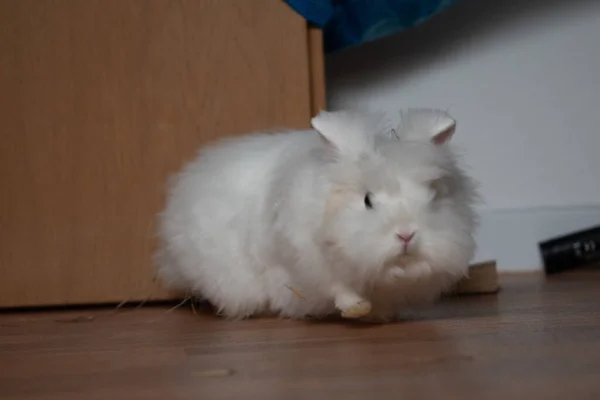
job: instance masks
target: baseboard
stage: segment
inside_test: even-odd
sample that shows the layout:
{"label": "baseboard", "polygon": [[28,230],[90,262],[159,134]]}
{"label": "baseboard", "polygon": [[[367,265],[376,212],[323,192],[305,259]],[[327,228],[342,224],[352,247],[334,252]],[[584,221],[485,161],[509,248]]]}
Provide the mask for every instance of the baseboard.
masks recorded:
{"label": "baseboard", "polygon": [[523,271],[532,271],[541,270],[541,259],[538,248],[538,243],[542,240],[600,224],[600,205],[596,206],[560,207],[551,207],[505,210],[484,210],[480,211],[481,219],[481,224],[477,234],[478,251],[474,260],[476,262],[493,259],[497,261],[497,267],[500,272]]}

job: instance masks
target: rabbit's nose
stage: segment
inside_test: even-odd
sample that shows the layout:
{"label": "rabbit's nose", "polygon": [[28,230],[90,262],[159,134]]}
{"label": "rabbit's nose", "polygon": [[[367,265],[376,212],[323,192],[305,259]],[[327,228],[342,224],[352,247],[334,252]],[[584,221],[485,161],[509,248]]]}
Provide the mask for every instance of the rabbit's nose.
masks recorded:
{"label": "rabbit's nose", "polygon": [[398,239],[404,243],[404,244],[408,244],[412,239],[414,237],[415,233],[414,231],[410,232],[406,232],[398,233],[397,234]]}

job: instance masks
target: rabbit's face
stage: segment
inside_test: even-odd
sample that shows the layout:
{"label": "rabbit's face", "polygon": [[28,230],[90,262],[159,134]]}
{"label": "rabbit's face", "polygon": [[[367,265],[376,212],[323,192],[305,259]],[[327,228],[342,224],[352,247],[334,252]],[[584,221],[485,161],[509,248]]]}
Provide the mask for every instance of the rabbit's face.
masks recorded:
{"label": "rabbit's face", "polygon": [[475,221],[470,207],[472,198],[470,182],[459,171],[442,149],[425,143],[390,143],[357,163],[339,163],[331,169],[333,188],[328,202],[327,225],[329,242],[352,264],[366,268],[382,268],[387,265],[402,265],[416,259],[426,259],[434,266],[444,268],[468,262],[474,250],[472,235]]}
{"label": "rabbit's face", "polygon": [[328,199],[325,226],[328,246],[348,263],[364,270],[368,273],[381,270],[387,266],[401,266],[418,259],[425,259],[433,268],[462,271],[473,255],[475,245],[472,236],[475,225],[475,216],[471,207],[475,196],[472,181],[457,167],[453,154],[443,143],[421,138],[395,138],[365,134],[369,139],[364,142],[360,150],[347,154],[340,152],[340,157],[329,165],[328,174],[333,186]]}

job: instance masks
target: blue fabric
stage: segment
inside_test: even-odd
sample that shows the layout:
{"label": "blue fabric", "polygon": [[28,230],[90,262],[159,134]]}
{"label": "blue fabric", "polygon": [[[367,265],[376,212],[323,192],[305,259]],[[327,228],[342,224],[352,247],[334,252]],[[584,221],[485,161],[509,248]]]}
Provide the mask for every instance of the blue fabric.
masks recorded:
{"label": "blue fabric", "polygon": [[325,52],[329,53],[352,46],[378,39],[396,32],[404,30],[420,23],[460,0],[283,0],[307,20],[323,29],[324,44]]}

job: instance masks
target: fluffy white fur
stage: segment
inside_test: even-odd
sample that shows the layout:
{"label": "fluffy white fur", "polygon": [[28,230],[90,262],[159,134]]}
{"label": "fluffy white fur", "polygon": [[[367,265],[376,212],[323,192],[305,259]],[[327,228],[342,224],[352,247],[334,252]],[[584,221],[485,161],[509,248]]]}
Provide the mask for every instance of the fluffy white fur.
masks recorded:
{"label": "fluffy white fur", "polygon": [[[380,115],[350,111],[323,112],[312,120],[313,130],[250,135],[222,141],[206,148],[172,180],[165,210],[160,216],[159,236],[162,244],[157,255],[159,274],[169,285],[208,300],[226,317],[241,318],[259,314],[276,314],[288,317],[323,316],[338,312],[344,317],[383,321],[390,321],[402,307],[429,304],[465,274],[475,247],[473,237],[476,221],[472,205],[476,197],[473,181],[460,169],[448,142],[454,132],[455,121],[440,110],[413,109],[402,112],[402,125],[393,130],[382,130]],[[412,239],[406,244],[397,236],[412,234]]]}

